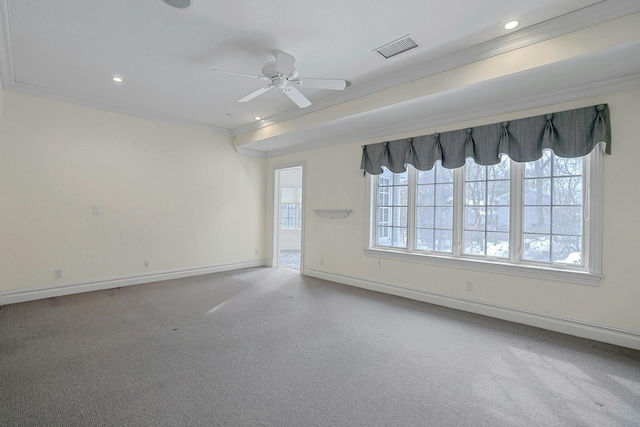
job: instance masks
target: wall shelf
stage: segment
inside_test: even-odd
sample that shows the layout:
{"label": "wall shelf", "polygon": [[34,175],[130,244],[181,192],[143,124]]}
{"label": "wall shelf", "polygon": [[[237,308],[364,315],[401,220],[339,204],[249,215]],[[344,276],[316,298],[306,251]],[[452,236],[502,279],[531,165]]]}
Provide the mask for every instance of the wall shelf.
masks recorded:
{"label": "wall shelf", "polygon": [[354,210],[350,209],[312,209],[318,217],[323,218],[345,218]]}

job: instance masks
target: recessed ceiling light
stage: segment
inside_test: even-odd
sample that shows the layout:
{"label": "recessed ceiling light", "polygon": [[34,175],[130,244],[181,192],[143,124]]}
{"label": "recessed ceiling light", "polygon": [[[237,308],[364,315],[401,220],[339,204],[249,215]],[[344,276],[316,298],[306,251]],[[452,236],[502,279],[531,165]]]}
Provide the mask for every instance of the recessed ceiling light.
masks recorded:
{"label": "recessed ceiling light", "polygon": [[122,83],[123,81],[124,80],[120,77],[114,76],[113,78],[112,76],[112,81],[116,83]]}
{"label": "recessed ceiling light", "polygon": [[510,30],[515,28],[518,26],[519,22],[514,20],[515,21],[511,21],[505,24],[504,28],[508,30]]}
{"label": "recessed ceiling light", "polygon": [[259,116],[255,116],[254,119],[258,121],[263,119]]}
{"label": "recessed ceiling light", "polygon": [[176,8],[184,9],[188,8],[191,4],[191,0],[164,0],[165,3]]}

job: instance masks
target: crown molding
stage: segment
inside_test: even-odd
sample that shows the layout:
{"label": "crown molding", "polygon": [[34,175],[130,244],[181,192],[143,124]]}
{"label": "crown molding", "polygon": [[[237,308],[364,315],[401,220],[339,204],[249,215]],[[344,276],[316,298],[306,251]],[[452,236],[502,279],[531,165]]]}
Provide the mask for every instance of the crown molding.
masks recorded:
{"label": "crown molding", "polygon": [[410,68],[390,76],[383,77],[367,83],[349,87],[344,91],[317,101],[303,110],[293,109],[267,117],[262,123],[253,123],[233,129],[232,136],[238,136],[288,120],[292,119],[360,97],[368,95],[403,84],[509,52],[615,19],[640,11],[640,3],[636,0],[605,0],[595,4],[505,35]]}
{"label": "crown molding", "polygon": [[131,108],[96,102],[78,97],[70,96],[51,90],[13,81],[5,84],[5,88],[11,91],[28,95],[40,97],[60,102],[92,108],[143,119],[199,129],[209,130],[225,136],[231,136],[231,130],[224,128],[201,122],[171,117],[148,113]]}
{"label": "crown molding", "polygon": [[234,148],[238,154],[255,157],[266,158],[267,156],[267,152],[244,147],[240,146],[238,146]]}

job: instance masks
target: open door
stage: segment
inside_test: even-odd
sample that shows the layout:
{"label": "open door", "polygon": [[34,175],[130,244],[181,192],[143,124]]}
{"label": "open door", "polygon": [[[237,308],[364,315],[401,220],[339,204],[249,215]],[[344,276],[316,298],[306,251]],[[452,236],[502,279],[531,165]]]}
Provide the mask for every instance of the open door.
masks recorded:
{"label": "open door", "polygon": [[285,268],[302,272],[302,241],[303,219],[303,166],[295,166],[275,170],[274,209],[274,255],[273,266],[279,268]]}

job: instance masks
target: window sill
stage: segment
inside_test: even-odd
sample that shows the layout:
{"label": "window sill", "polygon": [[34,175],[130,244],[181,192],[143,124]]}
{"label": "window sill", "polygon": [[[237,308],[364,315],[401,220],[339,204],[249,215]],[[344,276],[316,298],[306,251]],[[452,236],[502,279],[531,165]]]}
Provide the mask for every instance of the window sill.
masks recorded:
{"label": "window sill", "polygon": [[370,248],[364,250],[365,256],[379,258],[390,259],[400,261],[429,264],[440,266],[519,276],[593,286],[598,286],[603,276],[582,271],[518,264],[512,264],[504,262],[465,258],[453,258],[441,255],[410,253],[385,249]]}

